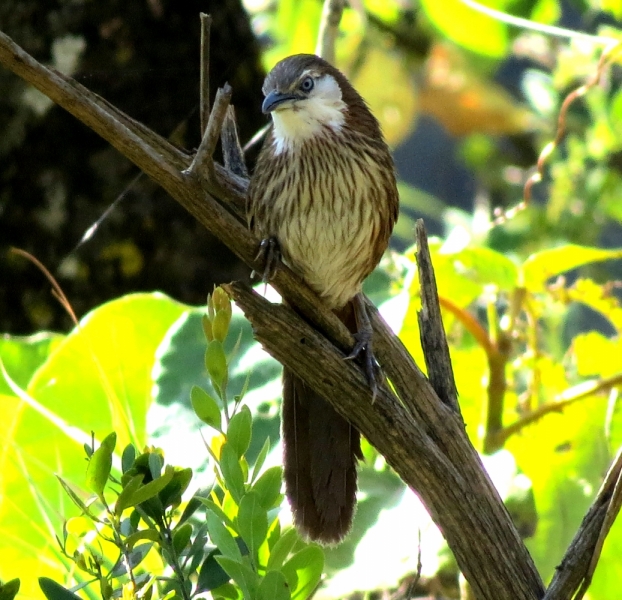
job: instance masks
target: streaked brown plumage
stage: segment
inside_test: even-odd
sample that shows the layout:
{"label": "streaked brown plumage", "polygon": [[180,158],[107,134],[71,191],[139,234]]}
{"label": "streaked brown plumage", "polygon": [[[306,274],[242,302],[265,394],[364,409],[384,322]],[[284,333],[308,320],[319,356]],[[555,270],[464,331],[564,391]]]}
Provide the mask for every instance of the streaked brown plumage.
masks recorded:
{"label": "streaked brown plumage", "polygon": [[[377,121],[343,74],[323,60],[313,55],[296,55],[279,62],[266,78],[263,88],[265,98],[263,110],[272,114],[273,122],[257,162],[249,190],[248,224],[262,239],[273,238],[277,240],[284,261],[337,313],[353,332],[357,331],[353,299],[361,290],[362,282],[378,263],[387,245],[398,211],[398,199],[393,162]],[[350,528],[355,504],[357,459],[360,455],[359,433],[322,398],[284,368],[283,379],[283,431],[286,493],[292,507],[296,525],[312,539],[327,543],[339,542]]]}

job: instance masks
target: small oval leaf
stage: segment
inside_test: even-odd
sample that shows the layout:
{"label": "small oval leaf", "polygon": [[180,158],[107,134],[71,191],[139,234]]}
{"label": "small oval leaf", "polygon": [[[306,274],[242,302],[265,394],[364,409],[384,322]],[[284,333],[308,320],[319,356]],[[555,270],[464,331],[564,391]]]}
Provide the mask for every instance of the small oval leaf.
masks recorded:
{"label": "small oval leaf", "polygon": [[86,487],[100,497],[103,497],[103,492],[112,468],[112,456],[116,443],[116,433],[113,432],[104,439],[98,449],[92,454],[87,468],[86,479]]}
{"label": "small oval leaf", "polygon": [[220,410],[216,401],[203,389],[196,385],[192,387],[190,395],[192,406],[198,418],[205,423],[221,432],[221,417]]}
{"label": "small oval leaf", "polygon": [[239,459],[246,453],[250,444],[252,424],[252,418],[250,410],[247,406],[243,406],[240,411],[231,418],[226,434],[227,442],[235,451]]}
{"label": "small oval leaf", "polygon": [[214,384],[218,389],[223,390],[226,386],[228,375],[228,370],[226,358],[222,343],[218,340],[215,339],[208,344],[205,356],[205,362],[206,368],[211,379]]}

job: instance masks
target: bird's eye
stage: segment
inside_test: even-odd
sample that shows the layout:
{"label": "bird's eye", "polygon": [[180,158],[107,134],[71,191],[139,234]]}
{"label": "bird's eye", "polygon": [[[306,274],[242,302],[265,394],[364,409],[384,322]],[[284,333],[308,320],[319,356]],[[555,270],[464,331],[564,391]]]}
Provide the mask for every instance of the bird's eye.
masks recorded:
{"label": "bird's eye", "polygon": [[301,81],[300,88],[303,92],[309,92],[313,89],[314,85],[314,81],[312,77],[308,76]]}

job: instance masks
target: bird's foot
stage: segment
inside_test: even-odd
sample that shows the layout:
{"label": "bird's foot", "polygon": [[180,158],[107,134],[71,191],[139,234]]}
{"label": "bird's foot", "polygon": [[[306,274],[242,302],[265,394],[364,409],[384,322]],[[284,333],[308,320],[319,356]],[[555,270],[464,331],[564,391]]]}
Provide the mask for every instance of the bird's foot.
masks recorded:
{"label": "bird's foot", "polygon": [[[268,283],[275,275],[278,263],[281,261],[281,252],[279,243],[276,237],[272,236],[271,237],[265,238],[261,241],[255,260],[257,261],[261,260],[264,264],[264,268],[261,279],[262,283]],[[253,277],[256,273],[254,270],[250,277]]]}
{"label": "bird's foot", "polygon": [[376,361],[372,347],[373,330],[365,306],[362,294],[357,294],[354,300],[354,306],[356,318],[358,325],[358,332],[352,335],[355,339],[355,344],[351,352],[345,359],[350,360],[360,358],[364,372],[372,392],[372,403],[376,398],[380,383],[383,377],[382,372]]}

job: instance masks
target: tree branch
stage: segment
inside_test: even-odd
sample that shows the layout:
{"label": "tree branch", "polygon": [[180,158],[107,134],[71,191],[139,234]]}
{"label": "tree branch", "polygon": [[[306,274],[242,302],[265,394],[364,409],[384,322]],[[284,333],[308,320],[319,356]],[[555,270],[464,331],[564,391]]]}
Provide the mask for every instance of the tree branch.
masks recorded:
{"label": "tree branch", "polygon": [[[355,423],[423,500],[432,517],[443,532],[477,598],[495,600],[502,598],[533,600],[543,597],[544,589],[535,567],[465,432],[460,416],[441,401],[403,346],[374,309],[370,311],[375,332],[374,343],[377,358],[393,385],[399,400],[383,385],[376,401],[372,406],[371,393],[360,367],[342,360],[354,342],[346,328],[288,268],[279,266],[272,285],[318,329],[319,333],[284,306],[272,305],[239,283],[228,287],[255,326],[257,336],[275,356],[325,396],[342,413]],[[192,158],[68,77],[42,66],[4,35],[0,33],[0,62],[28,81],[99,134],[143,170],[206,227],[252,268],[259,269],[255,256],[258,243],[243,224],[241,210],[248,181],[215,164],[213,172],[187,171]]]}

